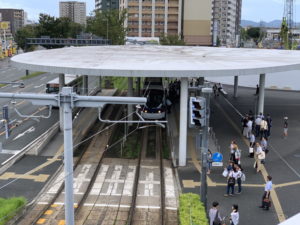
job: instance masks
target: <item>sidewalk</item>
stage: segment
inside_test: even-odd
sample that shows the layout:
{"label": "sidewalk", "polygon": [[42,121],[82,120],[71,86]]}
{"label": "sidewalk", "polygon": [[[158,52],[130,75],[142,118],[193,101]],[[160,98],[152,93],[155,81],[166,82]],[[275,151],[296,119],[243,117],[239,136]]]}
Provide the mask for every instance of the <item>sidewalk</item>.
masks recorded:
{"label": "sidewalk", "polygon": [[[217,99],[211,101],[211,124],[218,140],[219,145],[222,146],[220,150],[224,158],[224,166],[226,166],[229,159],[229,145],[231,140],[236,140],[240,149],[242,149],[242,164],[246,177],[246,181],[243,186],[242,194],[231,197],[224,197],[226,190],[226,180],[222,175],[223,167],[213,167],[211,174],[207,176],[208,190],[207,196],[208,200],[207,210],[211,207],[213,201],[218,201],[220,205],[220,212],[222,216],[229,216],[231,211],[232,204],[238,204],[240,213],[240,225],[250,225],[254,224],[259,225],[274,225],[278,224],[278,219],[273,206],[268,212],[257,207],[260,205],[262,195],[264,191],[264,186],[265,182],[261,174],[256,174],[253,165],[254,162],[252,158],[248,158],[248,148],[247,144],[241,135],[240,123],[238,119],[233,120],[234,113],[228,114],[227,110],[231,112],[231,110],[222,100],[221,96]],[[178,171],[183,193],[191,192],[200,194],[200,176],[201,166],[198,160],[195,144],[195,139],[190,131],[188,141],[188,146],[187,167],[178,167]],[[216,147],[210,139],[210,143],[209,147],[214,153],[216,148]]]}

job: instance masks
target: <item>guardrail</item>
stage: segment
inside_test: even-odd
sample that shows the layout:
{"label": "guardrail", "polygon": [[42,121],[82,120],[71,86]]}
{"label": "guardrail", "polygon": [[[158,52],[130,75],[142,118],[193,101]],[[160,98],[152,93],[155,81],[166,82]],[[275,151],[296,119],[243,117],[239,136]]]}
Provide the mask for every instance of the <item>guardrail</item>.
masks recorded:
{"label": "guardrail", "polygon": [[28,144],[16,154],[9,158],[1,164],[0,170],[0,174],[4,173],[5,171],[17,161],[26,154],[35,155],[37,155],[43,148],[59,130],[59,122],[57,122],[50,128],[36,139],[32,141],[32,142]]}

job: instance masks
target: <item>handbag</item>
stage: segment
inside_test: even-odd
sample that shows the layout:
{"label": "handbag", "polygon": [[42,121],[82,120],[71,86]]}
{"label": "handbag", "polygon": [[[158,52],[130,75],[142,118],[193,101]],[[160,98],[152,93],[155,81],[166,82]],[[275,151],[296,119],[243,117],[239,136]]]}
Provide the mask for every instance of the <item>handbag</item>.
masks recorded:
{"label": "handbag", "polygon": [[250,147],[249,149],[249,153],[253,153],[254,152],[254,148]]}
{"label": "handbag", "polygon": [[268,198],[264,198],[263,202],[266,207],[271,207],[271,200]]}
{"label": "handbag", "polygon": [[217,211],[216,215],[213,222],[213,225],[222,225],[222,223],[218,215],[219,212]]}
{"label": "handbag", "polygon": [[228,170],[225,168],[222,174],[223,177],[227,177],[228,175]]}
{"label": "handbag", "polygon": [[258,155],[258,159],[260,160],[264,160],[265,158],[265,152],[263,151],[259,154]]}

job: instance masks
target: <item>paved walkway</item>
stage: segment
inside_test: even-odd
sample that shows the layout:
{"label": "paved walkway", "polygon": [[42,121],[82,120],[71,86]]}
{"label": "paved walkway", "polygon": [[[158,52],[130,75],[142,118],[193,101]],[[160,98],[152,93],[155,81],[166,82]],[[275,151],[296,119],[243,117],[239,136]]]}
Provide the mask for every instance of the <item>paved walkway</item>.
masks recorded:
{"label": "paved walkway", "polygon": [[[223,197],[226,190],[226,182],[222,175],[223,168],[213,168],[212,174],[208,176],[208,209],[213,201],[218,201],[221,206],[221,212],[223,216],[228,216],[230,212],[232,204],[238,204],[240,208],[240,224],[247,225],[253,224],[262,225],[266,224],[271,225],[276,225],[281,221],[297,213],[300,207],[300,198],[296,190],[300,190],[299,161],[299,147],[297,139],[300,125],[296,115],[299,111],[300,105],[298,102],[299,94],[295,92],[266,91],[265,112],[271,114],[273,121],[272,135],[270,139],[270,151],[267,156],[266,167],[262,173],[256,174],[253,165],[253,159],[247,157],[248,153],[248,141],[241,134],[241,125],[240,118],[236,112],[246,113],[250,109],[254,110],[254,89],[244,88],[239,88],[239,95],[238,99],[232,98],[232,87],[226,86],[226,90],[229,94],[228,100],[233,106],[233,107],[221,96],[211,101],[212,112],[211,121],[211,126],[213,127],[225,158],[225,164],[229,158],[229,145],[231,140],[235,139],[242,150],[242,164],[247,178],[241,195],[236,195],[233,197]],[[199,171],[201,167],[197,159],[197,154],[195,148],[195,139],[191,134],[188,139],[188,163],[187,167],[178,169],[182,187],[184,192],[189,192],[200,193],[200,175]],[[264,189],[265,180],[268,174],[273,176],[274,189],[272,192],[272,197],[273,205],[269,211],[264,211],[258,208]],[[281,138],[283,127],[283,117],[286,113],[290,119],[290,125],[289,129],[290,135],[286,141]]]}

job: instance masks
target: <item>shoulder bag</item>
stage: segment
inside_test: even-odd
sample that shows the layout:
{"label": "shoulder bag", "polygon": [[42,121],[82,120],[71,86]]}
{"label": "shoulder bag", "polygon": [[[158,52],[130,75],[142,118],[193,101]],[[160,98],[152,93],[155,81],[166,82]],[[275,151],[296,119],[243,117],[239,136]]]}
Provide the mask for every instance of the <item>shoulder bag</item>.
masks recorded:
{"label": "shoulder bag", "polygon": [[216,215],[213,222],[213,225],[222,225],[222,223],[218,215],[220,213],[217,211]]}

